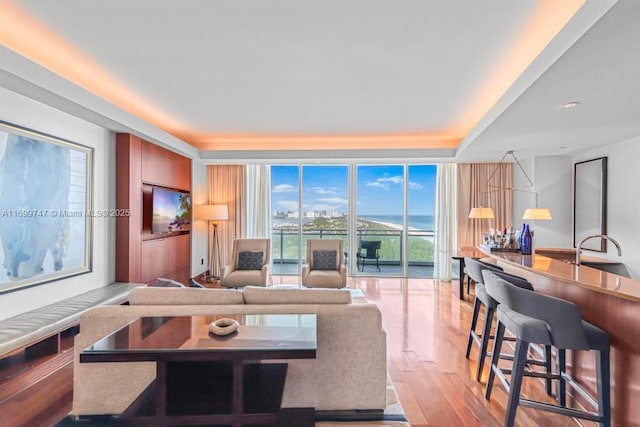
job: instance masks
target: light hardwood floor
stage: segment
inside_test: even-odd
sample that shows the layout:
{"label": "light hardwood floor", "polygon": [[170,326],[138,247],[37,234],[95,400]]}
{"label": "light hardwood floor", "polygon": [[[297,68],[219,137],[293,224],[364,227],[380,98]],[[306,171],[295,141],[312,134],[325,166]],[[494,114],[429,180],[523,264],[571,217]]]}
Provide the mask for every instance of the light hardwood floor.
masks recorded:
{"label": "light hardwood floor", "polygon": [[[469,361],[464,357],[471,314],[471,298],[461,301],[451,293],[452,284],[457,287],[457,282],[439,282],[427,279],[375,278],[349,278],[349,286],[361,288],[368,300],[380,307],[387,336],[389,374],[395,386],[407,417],[412,426],[499,426],[503,424],[507,394],[497,382],[491,401],[484,400],[484,382],[487,373],[486,368],[482,384],[475,381],[477,347],[473,349]],[[71,410],[72,374],[71,364],[66,366],[13,398],[0,402],[0,424],[4,427],[53,425]],[[518,408],[518,426],[562,426],[579,425],[574,419],[525,408]],[[538,380],[525,380],[524,395],[536,398],[545,398],[543,384]],[[275,277],[274,283],[296,283],[291,276]]]}
{"label": "light hardwood floor", "polygon": [[[472,310],[472,297],[468,297],[463,302],[451,293],[452,285],[457,286],[457,282],[440,282],[428,279],[357,278],[351,285],[361,288],[369,301],[378,305],[382,313],[384,326],[387,333],[388,369],[408,419],[412,426],[503,426],[507,394],[497,381],[490,402],[484,399],[484,386],[488,372],[486,367],[481,383],[475,381],[477,362],[477,347],[473,347],[469,361],[465,357],[465,353]],[[517,424],[521,426],[558,426],[579,425],[575,419],[525,408],[518,408]],[[529,397],[553,402],[546,396],[542,382],[535,379],[525,379],[523,394]]]}

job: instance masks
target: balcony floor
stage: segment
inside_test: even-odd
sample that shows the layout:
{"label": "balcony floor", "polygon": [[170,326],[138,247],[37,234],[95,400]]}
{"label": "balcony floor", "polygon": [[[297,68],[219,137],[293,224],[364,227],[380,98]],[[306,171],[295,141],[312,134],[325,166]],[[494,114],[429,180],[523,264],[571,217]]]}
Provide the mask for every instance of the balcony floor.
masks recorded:
{"label": "balcony floor", "polygon": [[[381,271],[379,273],[374,265],[367,264],[364,269],[364,272],[359,271],[357,275],[368,276],[380,276],[403,277],[402,271],[402,267],[398,265],[393,265],[381,264],[380,267]],[[281,264],[276,262],[272,266],[271,274],[276,275],[298,275],[299,273],[297,264],[293,263],[285,263]],[[407,277],[412,278],[433,278],[433,266],[409,266]]]}

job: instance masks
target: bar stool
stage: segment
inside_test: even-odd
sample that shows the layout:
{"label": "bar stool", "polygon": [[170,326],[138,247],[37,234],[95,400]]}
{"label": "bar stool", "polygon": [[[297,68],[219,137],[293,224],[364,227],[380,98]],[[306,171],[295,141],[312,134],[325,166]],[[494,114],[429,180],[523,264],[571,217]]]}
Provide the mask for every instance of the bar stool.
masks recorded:
{"label": "bar stool", "polygon": [[[529,291],[533,291],[533,286],[523,278],[504,272],[500,267],[474,259],[469,258],[465,258],[465,264],[469,261],[468,273],[469,277],[476,283],[476,298],[474,301],[474,308],[466,354],[466,358],[469,358],[472,343],[475,342],[479,347],[478,365],[476,375],[476,380],[480,381],[481,375],[483,370],[485,357],[489,356],[488,350],[491,328],[498,302],[489,295],[486,291],[482,272],[486,270],[490,271],[513,284]],[[527,363],[544,366],[547,372],[551,372],[551,346],[545,346],[545,352],[543,356],[543,360],[531,358]],[[481,304],[485,306],[485,314],[484,323],[481,336],[475,333],[478,316]],[[546,388],[547,394],[552,395],[550,379],[546,383]],[[502,354],[501,358],[506,359],[511,358]]]}
{"label": "bar stool", "polygon": [[[543,366],[547,374],[552,373],[552,350],[550,345],[545,345],[543,351],[537,346],[529,347],[542,359],[533,358],[529,358],[527,364],[534,365]],[[533,285],[524,278],[504,272],[495,271],[494,274],[502,279],[507,281],[511,284],[523,289],[534,292]],[[550,378],[546,378],[545,385],[547,395],[551,396],[553,395],[552,386],[552,381]],[[512,360],[514,358],[509,356],[505,357],[501,355],[501,359]],[[514,341],[513,337],[505,337],[504,340]]]}
{"label": "bar stool", "polygon": [[[498,304],[495,300],[488,295],[484,286],[482,272],[486,270],[497,272],[502,272],[502,268],[494,265],[483,262],[473,258],[465,257],[464,260],[468,278],[475,282],[475,294],[472,318],[468,339],[465,358],[469,359],[472,345],[474,342],[479,348],[478,365],[475,379],[480,380],[484,364],[484,360],[487,354],[488,343],[495,310]],[[476,330],[480,308],[484,305],[484,323],[481,334],[477,334]]]}
{"label": "bar stool", "polygon": [[[608,427],[611,423],[610,394],[610,340],[607,333],[581,319],[578,307],[573,303],[549,296],[533,292],[517,287],[488,270],[483,273],[487,293],[499,303],[497,310],[498,324],[496,331],[490,372],[485,395],[488,400],[491,394],[494,380],[497,375],[509,394],[504,426],[510,427],[514,425],[518,405],[594,421]],[[594,350],[596,354],[597,402],[570,377],[566,371],[566,349],[575,350]],[[524,375],[550,379],[558,381],[557,405],[520,398],[520,392]],[[557,349],[557,373],[543,373],[526,371],[529,344],[554,345]],[[506,329],[516,336],[516,343],[510,383],[508,383],[497,363]],[[566,384],[573,387],[597,409],[597,413],[566,407]]]}

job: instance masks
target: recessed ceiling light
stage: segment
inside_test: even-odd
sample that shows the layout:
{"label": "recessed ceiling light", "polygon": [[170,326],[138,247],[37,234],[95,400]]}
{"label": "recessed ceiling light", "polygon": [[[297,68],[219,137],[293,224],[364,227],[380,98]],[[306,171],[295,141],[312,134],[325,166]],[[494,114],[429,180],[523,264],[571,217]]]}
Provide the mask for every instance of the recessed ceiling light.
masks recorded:
{"label": "recessed ceiling light", "polygon": [[568,102],[560,105],[559,108],[564,109],[568,109],[573,108],[580,104],[580,102],[576,101],[571,101],[573,102]]}

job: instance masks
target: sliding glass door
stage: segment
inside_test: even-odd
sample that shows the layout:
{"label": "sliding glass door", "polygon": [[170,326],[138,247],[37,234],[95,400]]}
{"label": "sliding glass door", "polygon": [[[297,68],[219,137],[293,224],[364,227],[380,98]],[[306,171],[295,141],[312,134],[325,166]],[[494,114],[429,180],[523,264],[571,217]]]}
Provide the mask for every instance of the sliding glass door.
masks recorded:
{"label": "sliding glass door", "polygon": [[300,166],[271,166],[272,198],[272,254],[274,274],[299,274],[301,263],[305,261],[307,240],[314,238],[338,238],[343,240],[346,250],[348,241],[347,237],[348,221],[348,166],[329,166],[304,165]]}
{"label": "sliding glass door", "polygon": [[407,254],[410,277],[433,277],[434,250],[434,213],[437,165],[408,165],[407,210]]}
{"label": "sliding glass door", "polygon": [[404,201],[404,165],[358,165],[356,169],[356,216],[357,220],[356,229],[355,253],[350,258],[355,259],[357,268],[355,272],[359,274],[369,274],[405,275],[403,259]]}
{"label": "sliding glass door", "polygon": [[302,170],[302,185],[301,189],[303,213],[302,244],[302,260],[306,255],[306,240],[311,239],[326,238],[343,240],[343,247],[347,251],[348,243],[348,166],[344,165],[338,166],[311,166],[303,165]]}
{"label": "sliding glass door", "polygon": [[299,275],[300,245],[299,237],[301,228],[300,211],[299,183],[300,179],[299,166],[271,166],[272,230],[272,247],[271,256],[273,264],[273,273],[280,275]]}
{"label": "sliding glass door", "polygon": [[431,277],[433,262],[433,225],[436,165],[406,165],[293,165],[271,166],[272,216],[272,243],[273,275],[298,275],[306,256],[306,241],[312,238],[342,239],[350,274]]}

